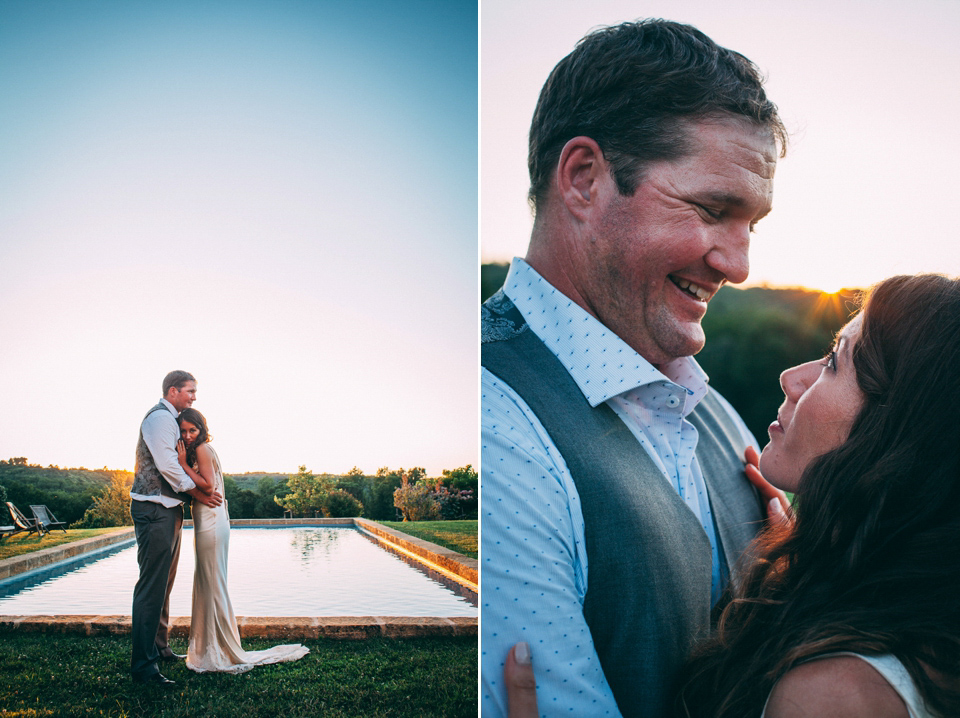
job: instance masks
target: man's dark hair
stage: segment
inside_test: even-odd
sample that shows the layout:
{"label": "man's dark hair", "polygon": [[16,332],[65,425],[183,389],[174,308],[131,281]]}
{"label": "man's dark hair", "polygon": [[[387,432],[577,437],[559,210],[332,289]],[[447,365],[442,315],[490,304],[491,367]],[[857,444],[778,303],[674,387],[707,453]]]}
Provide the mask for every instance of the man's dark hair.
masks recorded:
{"label": "man's dark hair", "polygon": [[574,50],[556,65],[542,89],[530,128],[528,164],[531,181],[529,199],[537,210],[543,206],[554,170],[566,141],[578,136],[588,136],[597,142],[610,166],[620,194],[633,195],[644,169],[650,162],[678,159],[691,150],[684,123],[722,114],[740,116],[771,132],[784,154],[788,135],[774,104],[766,98],[758,68],[743,55],[721,47],[693,26],[651,19],[598,29],[581,39]]}
{"label": "man's dark hair", "polygon": [[166,397],[170,388],[175,388],[180,389],[189,381],[196,381],[193,375],[188,372],[180,370],[175,370],[168,373],[164,378],[162,386],[162,396]]}

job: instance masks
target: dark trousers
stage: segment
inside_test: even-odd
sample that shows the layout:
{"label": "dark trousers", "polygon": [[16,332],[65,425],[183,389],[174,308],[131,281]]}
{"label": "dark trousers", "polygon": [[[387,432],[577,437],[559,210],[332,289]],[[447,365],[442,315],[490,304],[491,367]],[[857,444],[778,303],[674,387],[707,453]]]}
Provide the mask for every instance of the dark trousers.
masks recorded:
{"label": "dark trousers", "polygon": [[137,557],[139,568],[139,578],[134,589],[132,611],[132,636],[133,644],[131,671],[134,676],[145,677],[158,672],[157,662],[161,653],[168,653],[169,599],[178,565],[183,514],[183,506],[167,508],[158,503],[132,500],[131,508],[137,542]]}

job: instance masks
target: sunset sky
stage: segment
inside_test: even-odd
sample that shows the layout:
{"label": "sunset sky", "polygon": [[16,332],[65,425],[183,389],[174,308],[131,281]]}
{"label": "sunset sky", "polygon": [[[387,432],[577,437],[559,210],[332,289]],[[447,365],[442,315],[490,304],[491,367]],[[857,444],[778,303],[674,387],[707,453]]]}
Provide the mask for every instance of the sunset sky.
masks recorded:
{"label": "sunset sky", "polygon": [[477,461],[477,11],[474,3],[365,1],[342,3],[301,1],[101,2],[1,0],[0,15],[0,360],[5,382],[0,427],[0,458],[25,455],[31,463],[131,469],[140,419],[159,398],[161,379],[171,368],[192,371],[199,379],[198,409],[207,416],[225,471],[295,472],[301,463],[317,472],[422,465],[431,474]]}
{"label": "sunset sky", "polygon": [[645,17],[659,17],[695,25],[719,43],[750,57],[767,77],[767,93],[779,107],[793,138],[788,154],[777,169],[773,213],[759,224],[752,246],[750,284],[800,285],[827,290],[870,284],[892,274],[933,271],[960,276],[960,243],[954,220],[960,145],[955,139],[960,96],[956,89],[960,74],[960,3],[949,0],[919,0],[909,3],[886,0],[825,1],[601,0],[587,4],[563,0],[483,0],[481,7],[481,256],[484,261],[506,261],[525,252],[532,221],[525,199],[528,182],[526,161],[528,125],[541,87],[553,66],[592,28]]}

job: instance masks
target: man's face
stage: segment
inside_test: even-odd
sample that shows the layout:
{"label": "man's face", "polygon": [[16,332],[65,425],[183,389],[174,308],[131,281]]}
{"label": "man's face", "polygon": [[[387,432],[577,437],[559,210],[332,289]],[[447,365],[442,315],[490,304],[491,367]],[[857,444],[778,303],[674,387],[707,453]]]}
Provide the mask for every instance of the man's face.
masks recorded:
{"label": "man's face", "polygon": [[749,239],[753,224],[771,210],[776,147],[771,135],[751,124],[730,117],[690,123],[688,131],[693,147],[688,155],[676,161],[649,164],[633,196],[605,191],[606,203],[598,206],[597,219],[585,230],[590,233],[579,249],[581,267],[586,267],[580,288],[588,310],[652,364],[660,365],[679,357],[693,355],[702,349],[705,339],[700,323],[709,301],[725,282],[741,283],[747,278]]}
{"label": "man's face", "polygon": [[179,412],[186,408],[190,408],[196,399],[197,387],[196,382],[192,381],[188,381],[180,388],[173,387],[168,390],[168,394],[166,398],[174,407]]}

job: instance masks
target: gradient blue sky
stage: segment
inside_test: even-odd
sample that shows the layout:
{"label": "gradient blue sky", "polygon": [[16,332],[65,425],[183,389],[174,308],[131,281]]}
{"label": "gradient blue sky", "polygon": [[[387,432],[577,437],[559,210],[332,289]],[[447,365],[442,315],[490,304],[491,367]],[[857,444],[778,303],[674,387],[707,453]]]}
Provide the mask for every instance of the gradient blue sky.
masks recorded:
{"label": "gradient blue sky", "polygon": [[198,409],[206,414],[226,471],[294,471],[302,463],[319,472],[421,465],[431,473],[477,461],[477,6],[469,2],[182,2],[2,0],[0,6],[0,365],[6,380],[0,426],[0,459],[18,455],[44,465],[131,468],[139,421],[159,396],[163,374],[178,367],[199,378]]}
{"label": "gradient blue sky", "polygon": [[933,271],[960,276],[960,245],[954,220],[960,144],[954,141],[960,98],[956,89],[960,73],[960,3],[950,0],[804,0],[596,0],[588,4],[566,0],[483,0],[481,7],[481,255],[484,260],[505,260],[525,253],[532,222],[527,204],[526,137],[538,94],[552,67],[591,29],[649,16],[693,24],[721,44],[749,56],[767,77],[767,93],[778,106],[793,138],[789,152],[776,171],[774,211],[759,224],[752,246],[750,283],[801,285],[832,291],[844,286],[866,286],[892,274]]}

